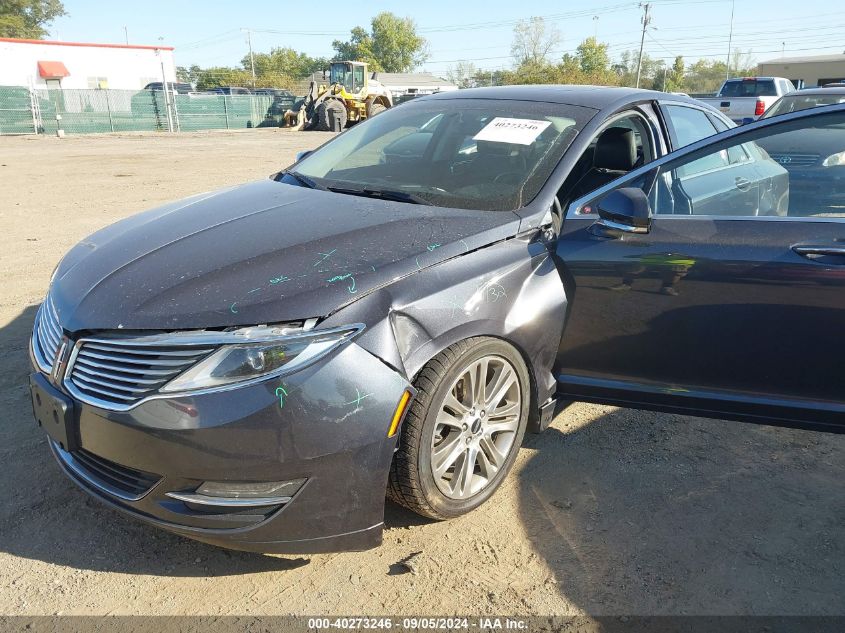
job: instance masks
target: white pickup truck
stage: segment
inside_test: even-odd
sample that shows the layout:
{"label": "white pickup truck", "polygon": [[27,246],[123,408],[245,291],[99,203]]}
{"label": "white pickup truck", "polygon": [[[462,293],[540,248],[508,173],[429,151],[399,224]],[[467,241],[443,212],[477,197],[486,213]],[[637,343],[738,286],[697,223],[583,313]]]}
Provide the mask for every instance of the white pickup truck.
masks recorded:
{"label": "white pickup truck", "polygon": [[705,98],[699,98],[699,100],[718,109],[739,125],[749,123],[761,117],[772,104],[785,94],[796,90],[795,86],[787,79],[776,77],[747,77],[727,79],[715,97]]}

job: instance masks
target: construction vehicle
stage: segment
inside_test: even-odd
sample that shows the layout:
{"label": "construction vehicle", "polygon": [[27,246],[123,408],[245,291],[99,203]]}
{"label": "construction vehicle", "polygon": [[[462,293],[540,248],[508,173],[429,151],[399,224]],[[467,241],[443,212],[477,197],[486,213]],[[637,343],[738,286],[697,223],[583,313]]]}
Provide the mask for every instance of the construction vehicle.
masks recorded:
{"label": "construction vehicle", "polygon": [[325,84],[317,81],[312,81],[308,93],[297,109],[288,110],[285,114],[286,125],[301,129],[309,129],[326,131],[345,128],[347,124],[365,120],[394,105],[391,94],[380,82],[370,78],[366,62],[340,61],[331,63]]}

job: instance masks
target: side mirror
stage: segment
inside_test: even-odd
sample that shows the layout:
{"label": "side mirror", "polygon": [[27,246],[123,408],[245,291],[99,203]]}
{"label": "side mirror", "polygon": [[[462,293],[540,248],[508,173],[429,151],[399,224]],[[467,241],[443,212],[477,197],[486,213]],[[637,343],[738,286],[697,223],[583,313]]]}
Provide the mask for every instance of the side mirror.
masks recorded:
{"label": "side mirror", "polygon": [[295,162],[298,162],[305,158],[313,152],[313,150],[305,150],[297,153],[295,158]]}
{"label": "side mirror", "polygon": [[625,187],[613,191],[599,201],[597,205],[597,210],[600,217],[598,223],[609,229],[630,233],[649,233],[651,226],[651,211],[647,196],[641,189],[633,187]]}

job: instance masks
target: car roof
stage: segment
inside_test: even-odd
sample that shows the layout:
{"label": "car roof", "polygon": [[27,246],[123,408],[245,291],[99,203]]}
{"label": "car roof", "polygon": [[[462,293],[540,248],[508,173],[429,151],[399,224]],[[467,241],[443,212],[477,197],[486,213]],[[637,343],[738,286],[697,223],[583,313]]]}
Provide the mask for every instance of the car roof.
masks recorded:
{"label": "car roof", "polygon": [[600,110],[616,104],[649,100],[659,100],[689,102],[699,105],[695,100],[680,95],[635,88],[583,85],[509,85],[509,86],[474,88],[443,92],[418,98],[427,100],[434,99],[480,99],[534,101],[586,107]]}
{"label": "car roof", "polygon": [[838,86],[833,86],[829,87],[825,87],[806,89],[790,93],[783,96],[798,97],[806,95],[845,95],[845,86],[840,87]]}

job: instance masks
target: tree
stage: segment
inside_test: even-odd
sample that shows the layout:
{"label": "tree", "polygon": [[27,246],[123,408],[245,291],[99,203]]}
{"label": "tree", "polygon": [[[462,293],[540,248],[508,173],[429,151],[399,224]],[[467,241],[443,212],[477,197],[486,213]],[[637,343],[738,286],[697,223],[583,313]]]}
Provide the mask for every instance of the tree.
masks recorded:
{"label": "tree", "polygon": [[479,72],[473,63],[466,61],[459,61],[455,67],[450,67],[447,71],[447,79],[460,88],[469,88],[478,86],[478,78]]}
{"label": "tree", "polygon": [[[636,85],[637,66],[639,51],[623,51],[618,62],[612,65],[612,70],[616,73],[620,85],[632,87]],[[640,77],[640,87],[661,87],[663,78],[662,74],[666,63],[662,60],[651,58],[647,53],[643,53]]]}
{"label": "tree", "polygon": [[31,39],[41,39],[48,34],[47,26],[58,17],[66,15],[63,4],[60,0],[1,0],[0,5],[0,37]]}
{"label": "tree", "polygon": [[511,52],[518,66],[530,63],[538,66],[547,63],[549,54],[560,41],[560,32],[556,27],[547,25],[542,17],[532,17],[528,20],[518,22],[513,31],[513,41],[511,47]]}
{"label": "tree", "polygon": [[[255,53],[253,57],[256,77],[256,81],[265,80],[281,84],[289,84],[294,80],[306,78],[315,72],[326,68],[328,64],[327,58],[314,58],[304,53],[298,52],[290,48],[272,48],[269,53]],[[244,70],[251,70],[251,62],[249,54],[242,59],[241,63]]]}
{"label": "tree", "polygon": [[364,61],[371,65],[372,70],[388,72],[409,72],[424,62],[428,56],[427,40],[417,34],[415,22],[410,18],[401,18],[389,12],[381,12],[372,19],[370,33],[360,26],[352,29],[350,33],[350,39],[346,41],[335,40],[332,45],[336,52],[335,60]]}
{"label": "tree", "polygon": [[[240,68],[222,67],[212,67],[202,70],[198,73],[196,81],[196,88],[201,91],[213,89],[222,86],[237,86],[246,87],[251,85],[252,78],[250,72]],[[267,86],[261,83],[261,87],[277,87],[275,86]]]}
{"label": "tree", "polygon": [[195,64],[189,67],[177,66],[176,71],[177,81],[187,83],[194,85],[196,84],[203,70],[197,65]]}
{"label": "tree", "polygon": [[374,71],[382,70],[381,66],[375,58],[373,51],[373,44],[371,35],[362,27],[354,27],[351,31],[351,35],[350,39],[346,41],[334,40],[332,46],[336,52],[334,59],[338,61],[346,60],[367,62]]}
{"label": "tree", "polygon": [[662,90],[666,92],[685,92],[685,64],[682,56],[677,56],[674,61],[672,68],[668,72]]}
{"label": "tree", "polygon": [[590,75],[602,75],[610,71],[610,60],[608,52],[608,44],[598,42],[595,37],[588,37],[576,48],[576,54],[581,72]]}

